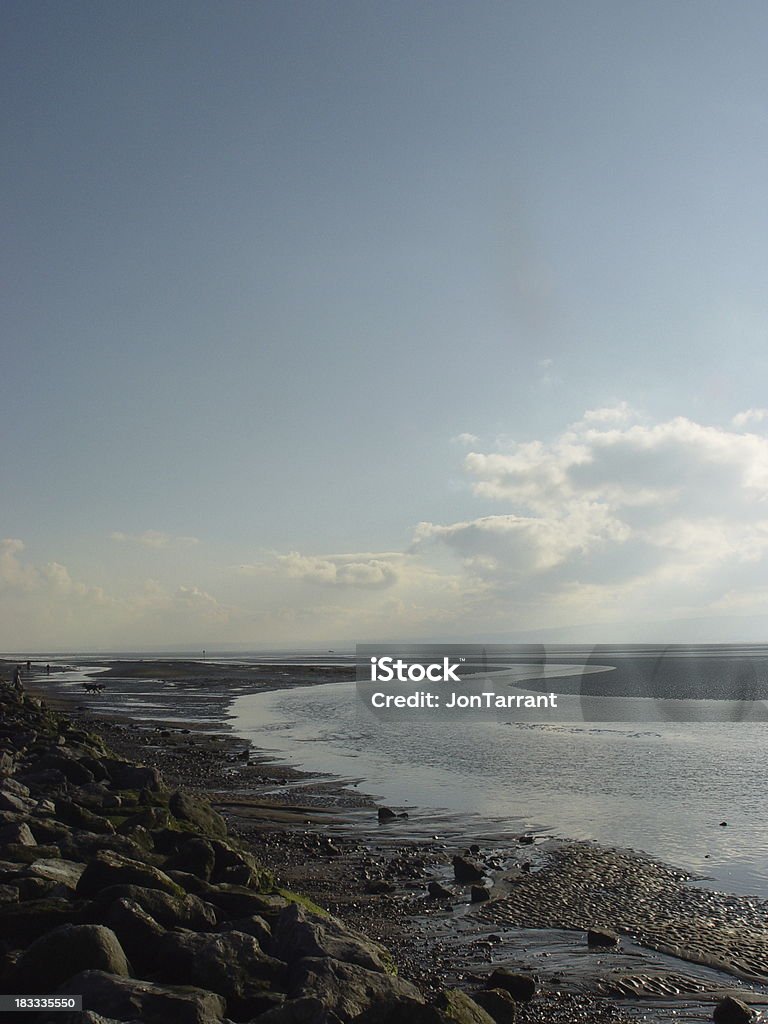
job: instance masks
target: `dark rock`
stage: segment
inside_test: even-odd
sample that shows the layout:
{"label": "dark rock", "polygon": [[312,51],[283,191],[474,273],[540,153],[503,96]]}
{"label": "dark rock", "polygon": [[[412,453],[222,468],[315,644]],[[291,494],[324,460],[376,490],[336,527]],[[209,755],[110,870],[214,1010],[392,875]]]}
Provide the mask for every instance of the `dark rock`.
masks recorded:
{"label": "dark rock", "polygon": [[77,786],[83,785],[94,781],[94,776],[88,769],[77,760],[70,757],[48,754],[38,759],[35,766],[36,770],[57,770],[62,773],[69,782]]}
{"label": "dark rock", "polygon": [[448,1018],[435,1007],[408,997],[398,997],[373,1005],[353,1020],[355,1024],[446,1024]]}
{"label": "dark rock", "polygon": [[18,902],[19,898],[19,889],[17,885],[4,884],[0,884],[0,905],[10,903]]}
{"label": "dark rock", "polygon": [[397,818],[396,812],[385,806],[378,808],[378,818],[379,822],[387,822]]}
{"label": "dark rock", "polygon": [[68,899],[51,897],[17,904],[8,904],[0,908],[0,940],[12,941],[17,948],[27,945],[46,932],[65,923],[81,923],[83,916],[89,909],[89,904],[82,902],[74,902]]}
{"label": "dark rock", "polygon": [[604,929],[596,928],[592,928],[587,931],[587,944],[591,947],[612,947],[617,945],[619,941],[618,935],[613,932]]}
{"label": "dark rock", "polygon": [[529,834],[525,834],[518,837],[518,842],[523,845],[530,845],[534,844],[535,840],[535,836]]}
{"label": "dark rock", "polygon": [[347,928],[342,922],[331,916],[322,917],[292,903],[280,913],[273,929],[272,946],[274,955],[289,963],[308,957],[328,957],[336,960],[359,965],[373,971],[386,972],[392,960],[385,949],[364,936]]}
{"label": "dark rock", "polygon": [[35,801],[28,798],[18,796],[14,794],[0,790],[0,810],[5,811],[11,811],[20,814],[28,814],[35,806]]}
{"label": "dark rock", "polygon": [[451,890],[436,881],[431,881],[427,887],[430,897],[448,900],[452,900],[456,899],[456,894]]}
{"label": "dark rock", "polygon": [[43,935],[30,945],[18,959],[7,982],[15,992],[49,993],[54,991],[74,974],[90,969],[106,971],[126,978],[130,972],[125,954],[114,932],[104,926],[84,924],[67,924]]}
{"label": "dark rock", "polygon": [[453,857],[453,861],[454,875],[457,882],[464,883],[471,883],[483,881],[484,873],[482,868],[473,862],[463,857],[457,855]]}
{"label": "dark rock", "polygon": [[214,886],[201,883],[202,887],[198,893],[200,898],[218,908],[224,918],[230,918],[247,917],[256,914],[268,918],[275,915],[287,905],[288,901],[278,896],[272,896],[256,893],[244,887],[223,884]]}
{"label": "dark rock", "polygon": [[58,798],[55,802],[56,815],[59,820],[74,827],[84,829],[96,834],[113,834],[115,830],[111,821],[68,799]]}
{"label": "dark rock", "polygon": [[30,845],[15,843],[9,843],[4,848],[4,856],[5,856],[21,864],[30,864],[39,859],[44,858],[58,858],[61,854],[60,849],[54,845]]}
{"label": "dark rock", "polygon": [[187,928],[197,930],[203,930],[216,927],[217,915],[214,908],[193,895],[172,896],[160,890],[133,885],[116,885],[107,888],[98,893],[91,911],[94,920],[101,922],[107,912],[107,905],[119,899],[129,900],[137,904],[156,921],[166,928]]}
{"label": "dark rock", "polygon": [[159,941],[165,933],[165,929],[136,902],[125,899],[118,899],[107,905],[102,915],[102,921],[114,932],[134,967],[142,969],[153,965],[156,947]]}
{"label": "dark rock", "polygon": [[218,931],[238,931],[254,937],[264,951],[274,955],[272,944],[272,934],[270,926],[264,918],[258,915],[223,922],[219,927]]}
{"label": "dark rock", "polygon": [[58,858],[54,859],[40,859],[33,862],[29,867],[29,873],[42,879],[49,880],[70,890],[74,891],[85,868],[85,864]]}
{"label": "dark rock", "polygon": [[83,995],[83,1004],[93,1012],[124,1021],[137,1019],[146,1024],[215,1024],[224,1017],[225,1001],[220,995],[190,986],[161,986],[145,981],[118,977],[101,971],[89,970],[71,977],[59,990],[63,993],[77,993]]}
{"label": "dark rock", "polygon": [[478,903],[488,901],[490,898],[490,893],[487,887],[480,885],[471,885],[470,898],[472,903]]}
{"label": "dark rock", "polygon": [[738,999],[728,996],[717,1003],[714,1010],[713,1019],[717,1024],[746,1024],[754,1019],[754,1013],[747,1004]]}
{"label": "dark rock", "polygon": [[434,1005],[441,1013],[446,1021],[450,1021],[453,1024],[494,1024],[493,1018],[467,994],[458,989],[450,989],[439,992],[434,1001]]}
{"label": "dark rock", "polygon": [[169,798],[169,809],[176,818],[193,824],[208,836],[221,837],[226,836],[226,826],[223,819],[210,805],[208,801],[181,790],[175,790]]}
{"label": "dark rock", "polygon": [[23,799],[27,799],[31,796],[28,788],[13,778],[4,778],[0,783],[0,792],[2,792],[16,796]]}
{"label": "dark rock", "polygon": [[[306,997],[286,1001],[280,1006],[263,1013],[258,1019],[259,1024],[326,1024],[328,1019],[325,1008],[320,1000],[314,997]],[[397,1024],[403,1024],[401,1019]]]}
{"label": "dark rock", "polygon": [[532,976],[517,973],[505,968],[496,968],[489,976],[486,987],[490,989],[499,988],[508,992],[514,1000],[527,1002],[531,1000],[536,992],[536,982]]}
{"label": "dark rock", "polygon": [[165,789],[161,774],[156,768],[137,765],[119,760],[113,759],[104,759],[102,763],[111,781],[111,788],[131,790],[148,790],[152,792],[160,792]]}
{"label": "dark rock", "polygon": [[176,853],[167,860],[165,866],[166,870],[177,870],[193,874],[207,881],[210,880],[216,861],[216,857],[214,849],[210,842],[202,838],[193,837],[180,844]]}
{"label": "dark rock", "polygon": [[170,932],[160,939],[155,950],[154,977],[158,980],[181,984],[187,983],[192,977],[200,985],[225,997],[229,1013],[240,1018],[257,1015],[272,1004],[264,998],[268,989],[284,987],[286,965],[264,953],[253,936],[234,931],[216,933]]}
{"label": "dark rock", "polygon": [[37,845],[34,836],[26,823],[22,822],[0,826],[0,846],[4,847],[10,845],[33,846]]}
{"label": "dark rock", "polygon": [[496,1024],[514,1024],[516,1009],[515,1002],[509,992],[500,988],[496,988],[472,993],[472,997],[475,1002],[484,1009]]}
{"label": "dark rock", "polygon": [[293,965],[290,975],[289,994],[294,997],[305,996],[315,997],[323,1003],[329,1013],[334,1013],[343,1024],[352,1020],[359,1014],[376,1004],[389,1002],[400,997],[406,997],[418,1003],[424,1001],[415,986],[398,978],[328,958],[306,958]]}
{"label": "dark rock", "polygon": [[88,864],[78,883],[77,894],[82,897],[95,896],[100,890],[117,885],[132,885],[158,890],[176,896],[184,895],[182,888],[158,868],[110,851],[104,851],[96,854],[95,858]]}

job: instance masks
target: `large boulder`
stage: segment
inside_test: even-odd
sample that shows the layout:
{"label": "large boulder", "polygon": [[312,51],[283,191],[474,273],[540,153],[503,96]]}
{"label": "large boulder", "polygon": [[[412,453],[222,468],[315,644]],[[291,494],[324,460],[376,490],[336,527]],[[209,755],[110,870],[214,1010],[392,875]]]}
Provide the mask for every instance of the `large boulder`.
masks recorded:
{"label": "large boulder", "polygon": [[109,776],[112,789],[129,790],[148,790],[152,792],[161,792],[165,788],[160,771],[153,767],[142,766],[120,760],[103,758],[101,762]]}
{"label": "large boulder", "polygon": [[256,914],[268,918],[273,917],[288,905],[288,901],[279,896],[258,893],[242,886],[226,884],[215,885],[207,885],[203,882],[197,890],[197,896],[216,907],[223,918],[235,919]]}
{"label": "large boulder", "polygon": [[58,990],[65,994],[77,993],[82,995],[84,1004],[93,1012],[123,1021],[138,1020],[146,1024],[217,1024],[225,1016],[225,1001],[220,995],[190,986],[161,986],[146,981],[120,977],[97,970],[89,970],[70,977]]}
{"label": "large boulder", "polygon": [[285,987],[285,964],[265,954],[254,937],[238,932],[212,933],[176,932],[165,934],[155,947],[153,977],[158,980],[182,984],[192,978],[200,985],[225,997],[229,1013],[239,1018],[255,1016],[272,1006],[274,1001],[268,994],[269,989]]}
{"label": "large boulder", "polygon": [[0,846],[5,847],[13,845],[30,846],[38,845],[28,825],[23,822],[15,822],[0,826]]}
{"label": "large boulder", "polygon": [[206,881],[210,881],[216,862],[216,855],[213,845],[205,839],[200,837],[185,837],[186,841],[179,843],[177,850],[165,863],[165,870],[175,870],[192,874]]}
{"label": "large boulder", "polygon": [[453,862],[454,876],[457,882],[464,883],[476,883],[482,881],[485,873],[481,867],[472,861],[462,856],[453,856]]}
{"label": "large boulder", "polygon": [[449,1021],[453,1024],[494,1024],[494,1018],[465,993],[458,989],[449,989],[439,993],[434,1001],[434,1006],[439,1010],[445,1021]]}
{"label": "large boulder", "polygon": [[108,912],[107,907],[116,900],[124,899],[134,902],[156,921],[165,928],[184,928],[196,930],[206,930],[216,927],[217,915],[213,907],[192,895],[173,896],[160,890],[133,885],[118,885],[108,887],[100,892],[93,903],[91,912],[95,920],[106,922],[104,915]]}
{"label": "large boulder", "polygon": [[269,954],[274,954],[271,928],[265,919],[257,914],[251,916],[222,922],[218,929],[220,931],[238,931],[250,935],[255,938],[263,950]]}
{"label": "large boulder", "polygon": [[755,1018],[755,1015],[748,1005],[736,998],[728,996],[718,1002],[714,1010],[713,1017],[715,1024],[747,1024]]}
{"label": "large boulder", "polygon": [[124,952],[114,932],[103,926],[88,924],[66,924],[40,937],[25,950],[16,962],[7,983],[15,992],[48,993],[53,992],[74,974],[90,969],[101,970],[124,977],[130,975],[130,969]]}
{"label": "large boulder", "polygon": [[511,995],[506,990],[498,988],[496,989],[489,989],[472,993],[472,999],[489,1014],[496,1024],[514,1024],[516,1013],[516,1005]]}
{"label": "large boulder", "polygon": [[524,1002],[530,1001],[536,993],[536,982],[533,977],[501,967],[494,969],[487,981],[487,989],[499,988],[507,991],[514,1000]]}
{"label": "large boulder", "polygon": [[75,891],[86,865],[82,863],[59,858],[47,859],[43,858],[33,862],[27,869],[27,874],[43,879],[49,880],[69,890]]}
{"label": "large boulder", "polygon": [[396,977],[328,958],[305,958],[292,966],[289,979],[289,994],[293,997],[313,997],[319,999],[330,1013],[336,1014],[337,1018],[345,1024],[372,1006],[401,998],[408,998],[418,1003],[423,1002],[423,998],[415,986]]}
{"label": "large boulder", "polygon": [[212,808],[207,800],[189,793],[183,790],[174,790],[169,799],[169,808],[172,814],[178,819],[192,824],[208,836],[223,838],[227,833],[226,825],[222,817]]}
{"label": "large boulder", "polygon": [[137,903],[127,899],[118,899],[106,906],[101,919],[117,936],[122,946],[134,967],[139,969],[140,973],[154,966],[155,951],[160,940],[166,933],[163,927]]}
{"label": "large boulder", "polygon": [[102,890],[115,885],[134,885],[158,890],[174,896],[182,896],[184,890],[160,869],[111,851],[103,851],[98,853],[85,869],[78,884],[77,893],[80,897],[94,896]]}
{"label": "large boulder", "polygon": [[23,947],[52,929],[67,923],[80,923],[90,908],[90,904],[83,902],[76,902],[69,899],[51,897],[32,900],[22,903],[10,903],[0,907],[0,940],[13,943],[15,948]]}
{"label": "large boulder", "polygon": [[373,971],[386,972],[392,960],[386,950],[364,936],[347,928],[341,921],[329,915],[322,917],[295,904],[291,904],[279,914],[273,930],[272,948],[274,955],[289,963],[307,957],[329,957],[343,962],[356,964]]}

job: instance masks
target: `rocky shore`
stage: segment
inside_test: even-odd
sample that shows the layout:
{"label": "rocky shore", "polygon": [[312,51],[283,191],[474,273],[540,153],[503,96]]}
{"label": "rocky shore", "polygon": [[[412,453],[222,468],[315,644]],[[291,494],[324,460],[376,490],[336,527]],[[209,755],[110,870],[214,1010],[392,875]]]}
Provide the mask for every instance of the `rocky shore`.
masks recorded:
{"label": "rocky shore", "polygon": [[[364,1022],[514,1021],[518,1024],[690,1020],[747,1021],[754,1007],[766,1006],[767,906],[757,901],[686,888],[686,876],[633,853],[574,843],[547,843],[526,834],[496,846],[461,835],[414,840],[408,820],[333,780],[315,779],[259,756],[231,733],[197,721],[132,721],[63,700],[46,701],[0,686],[0,992],[22,994],[82,994],[84,1010],[70,1020],[288,1021],[297,1024]],[[59,1013],[22,1018],[66,1022],[68,1015]],[[58,698],[62,691],[55,684],[36,692]],[[709,966],[687,971],[681,961]]]}
{"label": "rocky shore", "polygon": [[[534,978],[498,968],[471,992],[446,987],[425,996],[414,984],[400,977],[390,952],[301,895],[277,884],[271,868],[228,831],[224,819],[201,795],[168,785],[156,767],[137,763],[112,751],[100,734],[47,707],[43,700],[0,687],[0,990],[7,995],[82,995],[83,1013],[12,1014],[5,1019],[158,1022],[201,1024],[259,1021],[263,1024],[385,1024],[406,1021],[427,1024],[487,1024],[529,1019],[524,1009],[536,996]],[[606,1004],[599,1017],[618,1021],[619,1014]],[[568,1020],[578,1013],[578,999],[571,999]]]}

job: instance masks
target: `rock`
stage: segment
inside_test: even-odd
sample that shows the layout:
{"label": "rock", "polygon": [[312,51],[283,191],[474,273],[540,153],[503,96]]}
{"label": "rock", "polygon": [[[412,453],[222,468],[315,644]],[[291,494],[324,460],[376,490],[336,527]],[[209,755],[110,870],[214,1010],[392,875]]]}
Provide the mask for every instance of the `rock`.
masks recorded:
{"label": "rock", "polygon": [[294,997],[305,996],[318,998],[330,1013],[335,1013],[338,1019],[345,1024],[375,1004],[385,1003],[401,997],[406,997],[418,1003],[423,1002],[421,995],[413,985],[396,977],[376,972],[328,958],[304,958],[292,966],[289,978],[289,995]]}
{"label": "rock", "polygon": [[3,825],[0,829],[0,846],[4,847],[10,845],[33,846],[37,845],[36,841],[29,827],[25,822]]}
{"label": "rock", "polygon": [[434,1006],[441,1011],[444,1019],[455,1024],[494,1024],[493,1018],[467,994],[458,989],[449,989],[439,993],[434,1001]]}
{"label": "rock", "polygon": [[0,791],[27,800],[30,796],[30,792],[28,788],[13,778],[4,778],[0,783]]}
{"label": "rock", "polygon": [[0,790],[0,810],[5,811],[10,811],[21,814],[28,814],[35,806],[35,801],[28,798],[21,797],[11,793]]}
{"label": "rock", "polygon": [[111,821],[68,799],[58,798],[55,803],[56,815],[59,820],[77,828],[84,829],[97,834],[113,834],[115,829]]}
{"label": "rock", "polygon": [[470,898],[472,903],[478,903],[488,901],[490,898],[490,893],[487,887],[480,885],[472,885],[470,891]]}
{"label": "rock", "polygon": [[88,970],[72,977],[59,989],[63,993],[77,993],[83,995],[83,1003],[93,1012],[124,1021],[138,1019],[144,1024],[205,1024],[217,1024],[225,1014],[225,1000],[219,995],[191,986],[161,986],[145,981],[119,977],[97,970]]}
{"label": "rock", "polygon": [[5,776],[10,776],[14,770],[14,761],[10,754],[4,751],[0,755],[0,777]]}
{"label": "rock", "polygon": [[464,883],[471,883],[483,881],[484,872],[482,868],[473,862],[461,856],[453,856],[453,861],[454,875],[457,882]]}
{"label": "rock", "polygon": [[71,827],[56,820],[33,818],[29,820],[29,828],[38,844],[47,845],[51,844],[69,846],[73,840],[73,831]]}
{"label": "rock", "polygon": [[517,973],[505,968],[496,968],[489,977],[486,985],[487,989],[499,988],[507,991],[514,1000],[526,1002],[531,1000],[536,992],[536,983],[533,977]]}
{"label": "rock", "polygon": [[271,997],[265,996],[269,989],[284,987],[286,966],[278,960],[266,955],[252,936],[234,931],[215,933],[176,932],[165,934],[156,945],[153,976],[159,980],[184,984],[192,978],[200,985],[225,997],[229,1013],[240,1018],[256,1016],[273,1005]]}
{"label": "rock", "polygon": [[125,978],[131,973],[125,954],[114,932],[103,926],[88,924],[66,924],[40,937],[23,952],[16,963],[7,982],[15,992],[48,993],[55,991],[71,976],[85,970],[102,970]]}
{"label": "rock", "polygon": [[74,758],[52,754],[48,754],[38,759],[35,766],[36,770],[56,770],[62,773],[69,782],[77,786],[83,785],[94,781],[94,776],[87,768]]}
{"label": "rock", "polygon": [[108,912],[107,906],[116,900],[123,899],[131,901],[137,904],[156,921],[165,928],[186,928],[196,930],[204,930],[215,927],[217,922],[217,915],[214,908],[193,895],[172,896],[160,890],[147,888],[135,885],[119,885],[108,887],[100,892],[94,901],[91,912],[95,920],[102,921]]}
{"label": "rock", "polygon": [[102,764],[108,775],[113,789],[138,790],[148,790],[154,792],[160,792],[165,789],[160,772],[156,768],[137,765],[119,760],[106,758],[102,760]]}
{"label": "rock", "polygon": [[169,809],[176,818],[193,824],[207,835],[217,837],[224,837],[226,833],[226,826],[223,819],[210,805],[206,800],[181,790],[175,790],[169,798]]}
{"label": "rock", "polygon": [[207,881],[211,878],[216,862],[216,856],[213,846],[206,839],[193,837],[180,844],[176,853],[167,860],[165,866],[166,870],[177,870],[193,874]]}
{"label": "rock", "polygon": [[604,929],[596,928],[592,928],[587,931],[587,944],[591,947],[612,947],[617,945],[619,941],[618,935],[613,932]]}
{"label": "rock", "polygon": [[527,833],[518,837],[518,842],[523,845],[530,845],[534,844],[535,840],[535,836]]}
{"label": "rock", "polygon": [[81,902],[74,902],[69,899],[49,897],[16,904],[11,903],[0,907],[0,939],[12,943],[16,949],[25,946],[50,930],[67,923],[80,923],[89,909],[89,904]]}
{"label": "rock", "polygon": [[325,1008],[320,1000],[314,997],[305,997],[284,1002],[281,1006],[270,1010],[258,1017],[258,1024],[326,1024],[327,1018]]}
{"label": "rock", "polygon": [[75,862],[59,858],[57,859],[40,859],[33,862],[28,869],[30,873],[40,878],[50,880],[71,890],[76,890],[80,878],[86,867],[85,863]]}
{"label": "rock", "polygon": [[159,941],[165,933],[165,929],[136,902],[125,899],[118,899],[109,904],[104,911],[102,917],[103,923],[113,930],[133,965],[141,970],[154,964],[155,951]]}
{"label": "rock", "polygon": [[754,1013],[749,1006],[740,1000],[733,997],[728,996],[716,1004],[713,1014],[713,1020],[718,1024],[746,1024],[754,1019]]}
{"label": "rock", "polygon": [[448,900],[453,900],[457,898],[454,892],[436,881],[431,881],[427,887],[428,892],[431,897]]}
{"label": "rock", "polygon": [[336,960],[359,965],[373,971],[386,972],[391,959],[386,950],[364,936],[347,928],[342,922],[332,916],[322,917],[292,903],[280,913],[273,929],[272,946],[274,955],[288,963],[308,957],[328,957]]}
{"label": "rock", "polygon": [[448,1019],[444,1014],[435,1007],[408,997],[397,997],[371,1006],[354,1020],[354,1024],[445,1024]]}
{"label": "rock", "polygon": [[18,886],[7,884],[0,884],[0,905],[10,903],[18,902],[19,898],[19,890]]}
{"label": "rock", "polygon": [[61,856],[61,851],[57,846],[51,845],[30,845],[15,843],[9,843],[4,848],[4,855],[7,857],[20,864],[30,864],[39,859],[44,858],[57,858]]}
{"label": "rock", "polygon": [[183,896],[183,891],[180,886],[159,869],[155,867],[110,851],[103,851],[96,854],[95,858],[88,864],[80,879],[77,888],[78,897],[88,897],[98,894],[100,890],[117,885],[132,885],[158,890],[174,896]]}
{"label": "rock", "polygon": [[231,919],[251,916],[255,914],[269,918],[279,913],[289,903],[285,898],[257,893],[244,887],[224,884],[212,886],[201,883],[203,887],[198,890],[200,897],[220,910],[223,917]]}
{"label": "rock", "polygon": [[397,818],[397,813],[387,807],[380,807],[378,810],[378,818],[379,822],[387,822]]}
{"label": "rock", "polygon": [[515,1002],[509,992],[500,988],[496,988],[472,993],[473,1000],[486,1011],[496,1024],[513,1024],[516,1012]]}
{"label": "rock", "polygon": [[219,931],[239,931],[254,937],[265,952],[272,954],[272,933],[269,925],[263,917],[257,915],[224,922],[219,926]]}

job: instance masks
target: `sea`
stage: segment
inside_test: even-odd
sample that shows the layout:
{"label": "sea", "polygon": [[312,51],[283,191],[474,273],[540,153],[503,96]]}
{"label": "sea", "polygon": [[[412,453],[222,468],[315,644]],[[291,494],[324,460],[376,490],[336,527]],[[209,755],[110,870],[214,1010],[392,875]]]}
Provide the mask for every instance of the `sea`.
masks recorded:
{"label": "sea", "polygon": [[[234,691],[222,711],[232,729],[274,759],[310,773],[330,775],[400,811],[405,810],[414,826],[422,819],[430,833],[460,820],[465,836],[534,834],[583,840],[640,851],[690,872],[701,886],[768,899],[768,645],[714,645],[694,647],[615,646],[507,650],[505,674],[493,687],[506,693],[534,694],[554,691],[560,695],[559,715],[517,713],[383,716],[375,711],[355,680],[257,692]],[[348,666],[354,662],[353,652],[209,652],[205,652],[213,671],[216,664],[273,664],[290,676],[290,664]],[[143,698],[149,711],[156,705],[157,687],[136,684],[131,710],[140,717]],[[73,684],[101,658],[68,655]],[[122,658],[158,659],[157,653],[120,654]],[[178,713],[183,714],[183,693],[177,689]],[[165,656],[190,658],[190,652],[173,652]]]}

